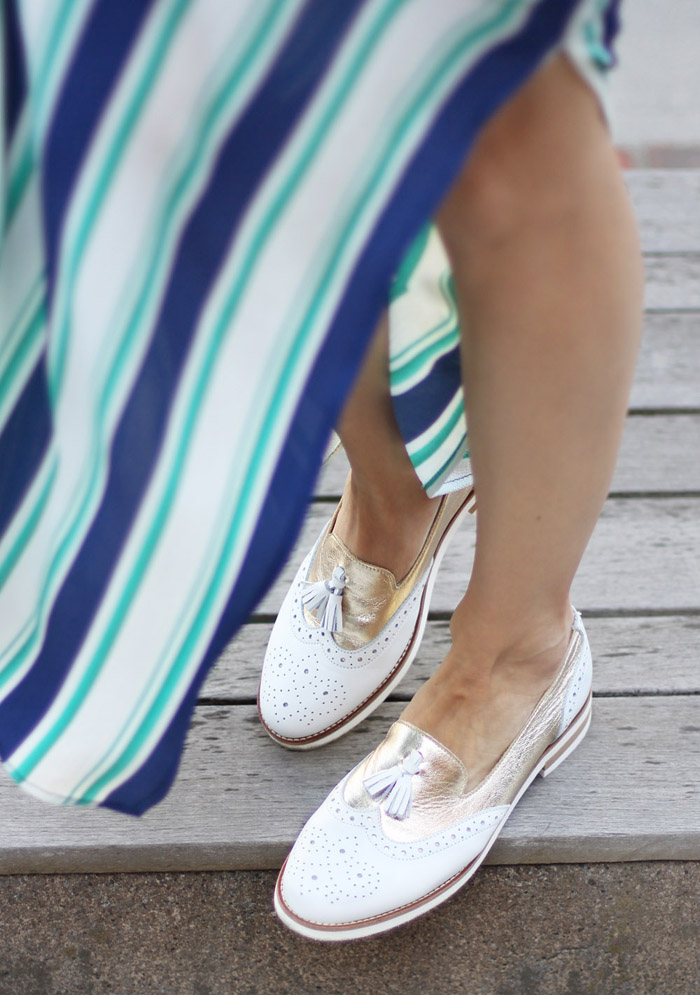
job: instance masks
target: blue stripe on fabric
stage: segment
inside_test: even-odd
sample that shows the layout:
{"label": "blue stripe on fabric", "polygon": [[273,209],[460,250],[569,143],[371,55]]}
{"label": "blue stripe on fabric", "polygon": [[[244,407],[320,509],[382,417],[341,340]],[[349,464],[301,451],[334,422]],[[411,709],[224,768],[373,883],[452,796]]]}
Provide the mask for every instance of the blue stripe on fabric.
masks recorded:
{"label": "blue stripe on fabric", "polygon": [[603,43],[611,58],[609,65],[610,69],[618,64],[617,54],[613,46],[615,40],[620,29],[620,12],[621,0],[611,0],[606,9],[604,14],[603,25]]}
{"label": "blue stripe on fabric", "polygon": [[466,75],[442,109],[392,195],[357,264],[296,411],[244,565],[198,673],[163,738],[139,771],[110,795],[102,805],[130,814],[141,814],[165,796],[177,771],[182,747],[199,688],[228,641],[272,583],[299,532],[327,439],[357,372],[377,320],[386,305],[391,278],[422,225],[431,216],[456,177],[480,126],[524,81],[563,33],[577,0],[542,0],[517,38],[492,50]]}
{"label": "blue stripe on fabric", "polygon": [[4,115],[6,132],[4,137],[6,149],[10,146],[21,111],[27,90],[26,64],[16,0],[4,0],[2,7],[3,26],[5,106]]}
{"label": "blue stripe on fabric", "polygon": [[63,80],[47,132],[42,179],[42,197],[45,223],[49,293],[53,287],[61,229],[70,198],[90,143],[111,93],[127,60],[154,0],[99,0],[89,15]]}
{"label": "blue stripe on fabric", "polygon": [[3,534],[31,483],[44,456],[49,442],[52,428],[44,361],[43,356],[37,363],[20,396],[15,403],[13,410],[0,436],[0,535]]}
{"label": "blue stripe on fabric", "polygon": [[450,403],[461,384],[460,350],[458,346],[439,358],[434,364],[428,376],[406,392],[392,397],[393,409],[403,438],[406,444],[421,435],[443,414],[446,404]]}
{"label": "blue stripe on fabric", "polygon": [[71,666],[104,593],[122,545],[137,512],[160,449],[171,404],[201,310],[229,248],[231,239],[267,169],[277,156],[329,64],[346,29],[363,0],[346,3],[342,20],[325,0],[310,0],[244,115],[224,143],[213,174],[183,234],[149,349],[114,437],[109,474],[100,508],[53,607],[42,649],[27,676],[0,705],[1,754],[8,757],[26,737],[55,696]]}

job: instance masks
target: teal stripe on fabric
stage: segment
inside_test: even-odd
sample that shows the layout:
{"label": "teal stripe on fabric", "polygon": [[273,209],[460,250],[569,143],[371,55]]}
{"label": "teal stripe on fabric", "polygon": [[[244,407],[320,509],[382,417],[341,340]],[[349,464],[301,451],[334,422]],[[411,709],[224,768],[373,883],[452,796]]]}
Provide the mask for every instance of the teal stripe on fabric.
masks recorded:
{"label": "teal stripe on fabric", "polygon": [[[44,4],[46,14],[49,18],[53,9],[53,20],[48,21],[43,39],[37,46],[38,53],[35,64],[39,67],[35,77],[31,80],[33,141],[39,148],[43,143],[43,134],[50,111],[59,89],[58,77],[68,58],[69,53],[82,25],[92,6],[92,0],[59,0],[60,5],[56,9],[56,3]],[[30,68],[35,60],[29,59]]]}
{"label": "teal stripe on fabric", "polygon": [[[178,28],[189,6],[190,0],[172,0],[167,17],[143,67],[138,81],[93,185],[92,192],[87,201],[73,246],[69,252],[66,270],[61,276],[62,282],[66,285],[65,296],[69,300],[85,250],[122,155],[144,108],[149,94],[166,58]],[[55,333],[55,348],[49,355],[49,395],[55,403],[60,390],[68,344],[70,324],[70,315],[64,313],[59,319]]]}
{"label": "teal stripe on fabric", "polygon": [[463,408],[461,404],[457,403],[454,411],[445,424],[427,443],[418,450],[410,453],[411,459],[414,464],[419,464],[424,462],[428,459],[436,452],[449,436],[456,426],[463,414]]}
{"label": "teal stripe on fabric", "polygon": [[431,224],[427,223],[414,241],[403,259],[390,288],[390,301],[394,301],[399,297],[408,292],[410,281],[416,270],[427,245],[431,230]]}
{"label": "teal stripe on fabric", "polygon": [[[287,0],[273,0],[260,18],[256,18],[255,30],[247,52],[237,65],[234,71],[229,73],[212,98],[213,104],[202,116],[199,132],[195,133],[191,142],[190,154],[184,158],[191,160],[189,168],[181,178],[171,197],[165,215],[174,212],[176,205],[182,199],[183,189],[192,187],[192,180],[202,172],[201,160],[207,150],[213,154],[213,150],[209,149],[208,142],[217,125],[221,123],[238,92],[243,75],[248,75],[264,56],[271,29],[290,6]],[[118,366],[123,366],[128,346],[126,342],[117,358],[112,374],[112,382],[108,384],[102,396],[98,421],[102,421],[109,397],[113,393],[112,386],[119,376]],[[142,310],[145,305],[142,297],[139,302],[141,313],[137,313],[132,322],[134,332],[138,331]],[[153,291],[153,278],[150,272],[144,282],[144,294]],[[60,556],[72,534],[70,533],[56,555],[56,560]],[[88,485],[89,491],[96,486],[95,471]],[[164,244],[163,229],[159,227],[159,246]],[[207,162],[205,169],[211,167]],[[86,504],[80,510],[85,510]]]}
{"label": "teal stripe on fabric", "polygon": [[[458,326],[451,322],[448,330],[445,335],[440,338],[418,355],[395,372],[391,371],[390,380],[391,389],[393,393],[402,393],[399,389],[402,384],[409,380],[418,381],[425,379],[429,375],[435,360],[455,348],[459,342]],[[417,375],[422,372],[422,376]]]}
{"label": "teal stripe on fabric", "polygon": [[[52,562],[47,571],[43,587],[37,602],[38,607],[31,620],[32,625],[29,637],[20,651],[20,655],[13,663],[13,673],[28,660],[37,644],[41,617],[49,591],[67,551],[74,545],[75,536],[81,527],[82,521],[80,515],[84,516],[89,496],[94,490],[99,478],[100,472],[104,473],[104,467],[93,466],[93,471],[87,483],[87,495],[78,512],[78,517],[65,535],[54,554]],[[108,161],[108,169],[101,172],[98,192],[104,194],[107,181],[106,176],[110,166],[114,169],[116,165],[115,149],[113,145]],[[172,27],[172,31],[166,34],[170,40],[177,24],[174,14],[182,15],[188,0],[180,0],[177,9],[172,11],[166,26]],[[145,100],[145,89],[142,76],[141,85],[137,92],[137,102],[140,108]],[[25,505],[22,511],[33,522],[38,522],[34,509]],[[68,267],[74,279],[80,261],[74,257],[73,265]],[[134,124],[134,101],[130,105],[131,116],[127,115],[127,124]],[[152,70],[150,76],[146,73],[146,79],[153,81],[155,67],[152,59],[147,67]],[[157,47],[156,55],[164,55],[163,50],[164,39],[162,34],[159,39],[161,45]],[[82,228],[87,242],[87,229],[84,223]],[[24,529],[25,543],[31,536]],[[126,140],[123,127],[119,133]],[[5,566],[0,563],[0,574]]]}
{"label": "teal stripe on fabric", "polygon": [[10,176],[6,207],[5,228],[9,228],[16,215],[28,188],[34,169],[34,158],[31,137],[28,132],[17,163]]}
{"label": "teal stripe on fabric", "polygon": [[444,475],[450,468],[457,458],[461,459],[467,454],[467,438],[466,434],[462,433],[458,442],[453,448],[450,457],[443,463],[441,467],[428,481],[423,484],[425,490],[429,492],[432,487],[441,480]]}
{"label": "teal stripe on fabric", "polygon": [[[42,273],[34,282],[27,296],[17,311],[13,322],[5,336],[0,353],[0,376],[11,362],[15,351],[21,347],[21,342],[26,330],[31,323],[38,307],[42,303],[45,280]],[[0,390],[0,398],[3,394]]]}
{"label": "teal stripe on fabric", "polygon": [[[21,553],[33,531],[47,501],[57,472],[57,462],[54,457],[48,465],[45,481],[39,492],[38,498],[32,510],[32,515],[25,524],[11,548],[0,570],[0,589],[3,587],[9,575],[13,569]],[[7,680],[7,667],[3,667],[0,673],[0,684]]]}
{"label": "teal stripe on fabric", "polygon": [[0,375],[0,426],[4,420],[2,416],[3,409],[16,391],[13,389],[18,381],[26,381],[26,368],[27,362],[33,354],[39,341],[42,337],[45,326],[46,316],[43,296],[36,303],[34,310],[29,316],[28,322],[12,355]]}
{"label": "teal stripe on fabric", "polygon": [[[183,465],[187,443],[192,433],[198,409],[224,335],[230,325],[251,272],[274,226],[306,172],[308,166],[341,107],[352,91],[353,84],[383,33],[388,27],[403,0],[390,0],[378,14],[358,48],[359,52],[338,86],[310,139],[272,203],[253,238],[246,260],[242,263],[237,281],[222,310],[197,389],[195,399],[190,406],[177,457],[176,470],[172,473],[166,489],[165,505],[154,518],[154,527],[147,539],[148,556],[142,555],[129,583],[129,595],[120,618],[125,614],[139,584],[150,554],[162,532],[167,514],[174,500],[177,481]],[[284,386],[277,390],[269,408],[246,476],[248,480],[256,478],[268,447],[269,439],[275,428],[277,411],[282,406],[300,354],[306,341],[306,334],[296,333],[282,376]],[[192,650],[178,653],[177,661],[171,668],[159,698],[167,703],[189,659]],[[235,546],[235,537],[247,515],[252,486],[248,484],[244,489],[236,508],[232,527],[227,536],[227,545]],[[187,645],[197,644],[206,625],[208,610],[198,612],[198,617],[187,636]],[[134,740],[140,744],[149,738],[151,729],[157,724],[161,709],[155,709]],[[100,791],[104,790],[105,776],[85,796],[94,801]],[[204,603],[209,606],[218,588],[210,585]],[[218,561],[217,572],[225,569],[229,555]],[[127,762],[120,759],[117,763],[120,771]],[[116,634],[115,628],[110,643]]]}
{"label": "teal stripe on fabric", "polygon": [[[72,547],[76,546],[78,536],[94,502],[96,493],[104,476],[104,467],[98,463],[98,456],[103,449],[99,440],[101,430],[97,430],[95,442],[88,463],[92,465],[92,472],[83,485],[83,499],[74,516],[74,524],[65,535],[54,556],[39,600],[40,606],[46,601],[49,589],[60,568],[60,564]],[[142,310],[134,316],[113,362],[112,368],[101,396],[96,418],[97,426],[103,424],[129,358],[144,327],[143,315],[148,303],[146,295],[154,296],[158,291],[152,271],[145,282],[144,296],[137,304]],[[226,99],[222,97],[210,113],[203,114],[202,131],[196,135],[191,147],[202,155],[206,149],[207,137],[221,116],[222,111],[228,106]],[[254,39],[250,58],[246,58],[244,68],[248,69],[256,59],[259,46],[268,34],[272,17],[285,8],[285,0],[275,0],[270,8],[270,17]],[[191,164],[191,173],[182,178],[181,186],[176,188],[170,205],[174,210],[186,181],[189,189],[201,169],[195,169],[199,161],[195,158]],[[34,615],[35,626],[30,631],[32,639],[24,648],[23,658],[28,658],[36,644],[41,610]],[[228,80],[228,97],[233,96],[236,87],[240,82],[240,76]],[[161,227],[158,237],[160,249],[165,252],[167,239]],[[157,257],[154,263],[154,271],[160,263]],[[163,217],[162,223],[167,232],[167,224]]]}
{"label": "teal stripe on fabric", "polygon": [[[436,359],[458,345],[460,338],[460,324],[452,275],[448,274],[446,278],[441,281],[444,297],[449,306],[449,313],[440,323],[427,331],[410,346],[398,353],[390,365],[390,386],[392,394],[402,394],[400,387],[408,381],[418,382],[428,376]],[[411,358],[402,360],[408,353]]]}
{"label": "teal stripe on fabric", "polygon": [[[13,775],[20,781],[29,776],[25,767],[32,768],[47,751],[69,722],[94,682],[131,601],[163,527],[176,492],[176,485],[171,481],[165,508],[161,510],[157,526],[139,559],[140,569],[137,567],[138,580],[130,579],[126,601],[117,621],[108,626],[107,641],[95,656],[93,665],[76,693],[76,706],[62,716],[61,726],[52,737],[46,749],[36,750],[32,760],[18,766]],[[285,0],[275,0],[266,11],[266,19],[257,32],[243,66],[246,71],[253,61],[258,62],[264,55],[265,41],[269,38],[271,27],[289,5]],[[187,438],[190,438],[205,386],[203,382],[192,404],[188,419]],[[180,446],[174,474],[179,478],[188,447],[184,441]],[[229,82],[229,95],[233,96],[241,78],[234,73]],[[217,351],[227,327],[225,317],[218,326],[219,337],[216,346]],[[207,375],[203,380],[207,381],[216,355],[211,355]]]}
{"label": "teal stripe on fabric", "polygon": [[[296,357],[304,344],[307,326],[315,320],[315,313],[320,306],[320,294],[326,292],[329,275],[341,253],[340,249],[335,252],[321,285],[324,289],[319,291],[303,325],[296,335],[285,366],[284,374],[279,378],[277,393],[267,412],[264,427],[260,434],[262,441],[251,462],[250,479],[257,471],[257,466],[262,460],[261,452],[266,450],[265,443],[274,426],[276,412],[282,405],[282,394],[293,377]],[[471,40],[453,48],[447,61],[422,90],[412,110],[394,131],[388,144],[390,151],[379,168],[380,173],[387,168],[387,163],[396,153],[396,149],[414,121],[423,111],[431,96],[445,77],[449,75],[463,50],[471,47],[473,35],[469,35]],[[204,605],[199,613],[197,621],[188,634],[186,645],[194,647],[199,639],[199,631],[204,628],[203,614],[207,603],[211,603],[230,554],[224,553],[219,560],[214,582],[209,588]],[[111,769],[109,777],[105,776],[85,797],[95,802],[100,794],[104,795],[107,784],[115,784],[127,761],[117,761]],[[232,525],[226,540],[225,549],[234,548],[238,520],[242,518],[246,495],[236,509]],[[190,649],[182,650],[175,665],[171,668],[166,685],[168,689],[175,685],[179,673],[186,662]],[[146,729],[144,726],[133,742],[146,743],[150,737],[150,727],[159,720],[155,714]],[[357,222],[361,210],[355,206],[353,224]],[[367,192],[360,203],[365,206],[371,195]],[[351,233],[347,229],[341,243],[349,239]],[[380,178],[375,174],[375,186],[380,185]],[[135,755],[130,746],[129,757]]]}

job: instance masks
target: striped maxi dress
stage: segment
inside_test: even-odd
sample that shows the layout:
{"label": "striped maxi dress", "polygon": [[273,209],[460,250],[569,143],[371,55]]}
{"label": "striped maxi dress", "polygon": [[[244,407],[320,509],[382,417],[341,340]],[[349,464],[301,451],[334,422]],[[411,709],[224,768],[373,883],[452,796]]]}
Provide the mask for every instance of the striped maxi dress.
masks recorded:
{"label": "striped maxi dress", "polygon": [[378,317],[390,302],[391,380],[397,418],[418,475],[433,494],[467,451],[459,371],[457,310],[449,268],[430,220],[483,124],[550,54],[563,49],[600,95],[618,19],[615,0],[36,0],[3,0],[0,297],[0,756],[14,779],[39,798],[62,804],[99,805],[138,815],[163,797],[172,782],[198,688],[218,654],[272,582],[297,533],[324,447]]}

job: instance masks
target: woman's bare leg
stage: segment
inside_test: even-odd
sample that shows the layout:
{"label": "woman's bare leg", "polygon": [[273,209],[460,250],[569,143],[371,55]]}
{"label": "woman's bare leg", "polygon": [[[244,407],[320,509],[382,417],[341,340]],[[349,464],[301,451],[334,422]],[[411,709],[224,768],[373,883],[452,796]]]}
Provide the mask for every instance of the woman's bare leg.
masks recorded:
{"label": "woman's bare leg", "polygon": [[435,501],[428,498],[414,470],[405,448],[393,411],[388,378],[388,335],[386,317],[378,328],[364,362],[361,373],[346,404],[337,430],[353,468],[346,485],[342,504],[334,531],[358,558],[388,568],[400,579],[407,573],[421,547],[435,514]]}
{"label": "woman's bare leg", "polygon": [[634,223],[611,144],[593,96],[562,56],[547,64],[486,127],[461,176],[441,207],[438,222],[453,266],[463,322],[464,385],[478,509],[476,557],[469,587],[452,620],[453,647],[444,662],[409,705],[403,717],[435,736],[462,757],[477,780],[487,772],[521,728],[534,703],[550,683],[563,657],[571,621],[569,589],[609,488],[621,436],[639,336],[642,276]]}

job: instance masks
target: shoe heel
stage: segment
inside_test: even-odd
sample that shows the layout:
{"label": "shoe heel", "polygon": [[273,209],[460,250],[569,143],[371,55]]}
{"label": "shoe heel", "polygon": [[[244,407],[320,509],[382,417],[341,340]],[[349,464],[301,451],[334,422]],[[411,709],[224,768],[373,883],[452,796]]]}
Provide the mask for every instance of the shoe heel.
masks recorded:
{"label": "shoe heel", "polygon": [[592,697],[590,693],[587,701],[576,718],[561,737],[549,749],[543,765],[539,772],[540,776],[546,777],[554,771],[576,748],[584,738],[590,725],[592,714]]}

